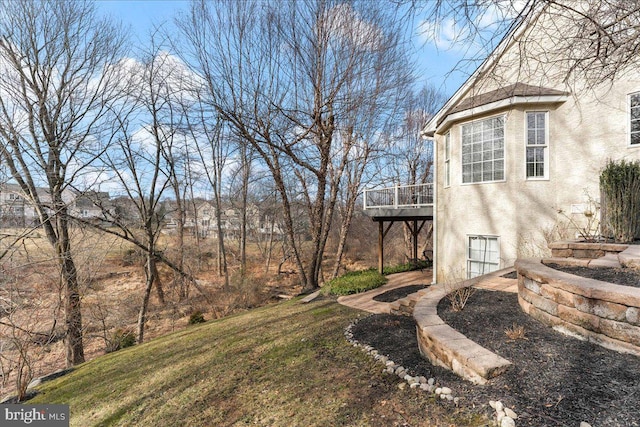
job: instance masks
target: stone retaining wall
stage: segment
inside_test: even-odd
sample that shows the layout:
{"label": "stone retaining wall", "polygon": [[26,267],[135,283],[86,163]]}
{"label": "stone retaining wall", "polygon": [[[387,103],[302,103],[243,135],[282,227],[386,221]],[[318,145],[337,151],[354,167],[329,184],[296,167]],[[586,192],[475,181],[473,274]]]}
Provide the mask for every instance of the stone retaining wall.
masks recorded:
{"label": "stone retaining wall", "polygon": [[525,259],[516,261],[515,267],[518,274],[518,290],[520,306],[526,313],[540,321],[562,332],[577,336],[614,350],[640,356],[640,288],[628,287],[576,276],[547,267],[540,260]]}
{"label": "stone retaining wall", "polygon": [[418,345],[421,355],[435,365],[443,367],[476,384],[485,384],[490,379],[503,373],[511,366],[511,362],[484,348],[449,326],[438,315],[437,310],[438,302],[449,293],[460,287],[473,286],[476,280],[469,280],[448,288],[441,284],[433,285],[425,290],[422,296],[414,306],[413,316],[416,322],[416,329]]}
{"label": "stone retaining wall", "polygon": [[599,258],[609,254],[617,254],[627,249],[628,245],[621,244],[594,242],[583,242],[563,241],[549,244],[552,253],[552,257],[568,258],[591,259]]}

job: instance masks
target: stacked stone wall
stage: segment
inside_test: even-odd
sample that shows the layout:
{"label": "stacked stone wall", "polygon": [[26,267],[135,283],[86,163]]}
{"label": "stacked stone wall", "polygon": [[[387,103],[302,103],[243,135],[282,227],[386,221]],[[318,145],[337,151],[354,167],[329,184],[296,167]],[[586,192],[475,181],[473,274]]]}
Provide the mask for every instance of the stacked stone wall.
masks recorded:
{"label": "stacked stone wall", "polygon": [[547,267],[539,260],[517,260],[515,267],[518,274],[518,292],[520,305],[525,312],[538,320],[563,332],[580,337],[615,350],[640,356],[640,288],[622,286],[576,276]]}

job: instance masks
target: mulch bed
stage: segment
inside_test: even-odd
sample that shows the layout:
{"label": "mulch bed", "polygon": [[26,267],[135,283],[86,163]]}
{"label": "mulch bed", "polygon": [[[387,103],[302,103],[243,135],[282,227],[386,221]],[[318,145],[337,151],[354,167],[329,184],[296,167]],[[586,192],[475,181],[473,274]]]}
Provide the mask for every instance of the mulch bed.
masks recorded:
{"label": "mulch bed", "polygon": [[563,266],[550,263],[545,266],[575,275],[583,277],[590,278],[607,282],[625,286],[640,287],[640,272],[638,271],[625,268],[593,268],[577,266]]}
{"label": "mulch bed", "polygon": [[[578,426],[582,420],[596,427],[640,426],[640,358],[611,351],[596,345],[563,335],[529,317],[520,310],[516,294],[478,290],[472,295],[463,311],[452,313],[448,299],[441,300],[438,310],[441,317],[450,325],[481,345],[508,359],[514,364],[508,372],[482,386],[473,385],[445,369],[433,366],[419,355],[415,334],[415,323],[411,317],[387,315],[374,315],[363,319],[352,328],[356,340],[372,346],[395,362],[407,368],[412,374],[436,378],[437,382],[452,389],[455,395],[462,398],[461,405],[482,410],[491,416],[493,412],[488,405],[489,400],[499,400],[518,414],[517,427]],[[509,339],[505,331],[515,327],[524,327],[525,339]]]}
{"label": "mulch bed", "polygon": [[373,298],[374,301],[383,302],[393,302],[399,299],[405,298],[407,296],[411,294],[420,291],[428,286],[419,284],[417,285],[410,285],[397,288],[390,290],[378,295]]}

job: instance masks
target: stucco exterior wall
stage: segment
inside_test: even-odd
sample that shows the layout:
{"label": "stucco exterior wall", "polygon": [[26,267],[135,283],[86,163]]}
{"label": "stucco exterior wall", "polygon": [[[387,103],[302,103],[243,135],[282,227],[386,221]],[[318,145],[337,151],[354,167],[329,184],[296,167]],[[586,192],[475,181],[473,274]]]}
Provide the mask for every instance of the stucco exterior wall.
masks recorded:
{"label": "stucco exterior wall", "polygon": [[[579,223],[585,219],[581,212],[588,207],[589,199],[599,200],[599,175],[608,160],[640,160],[640,147],[629,146],[628,94],[640,91],[640,75],[612,84],[606,83],[595,89],[570,95],[565,102],[558,104],[534,104],[520,105],[468,118],[450,126],[450,187],[444,188],[444,134],[436,134],[437,190],[436,219],[436,273],[438,281],[446,280],[452,276],[466,275],[467,245],[468,235],[487,235],[499,237],[501,267],[511,266],[518,257],[543,256],[546,248],[545,234],[549,234],[555,226],[565,229],[570,220]],[[463,123],[502,114],[505,118],[505,180],[500,182],[462,184],[461,157],[461,127]],[[548,111],[549,147],[549,179],[526,179],[525,162],[525,115],[526,111]]]}
{"label": "stucco exterior wall", "polygon": [[[599,202],[599,175],[608,160],[640,160],[640,146],[629,145],[629,94],[640,91],[640,70],[633,67],[618,74],[615,81],[594,81],[592,77],[586,78],[579,72],[567,73],[571,63],[562,41],[566,34],[576,30],[569,16],[555,14],[551,5],[548,13],[542,13],[509,38],[454,96],[456,102],[445,107],[427,127],[435,129],[436,196],[435,219],[435,270],[437,282],[442,282],[453,277],[466,278],[468,235],[482,235],[499,237],[500,268],[511,266],[518,257],[540,257],[548,254],[547,239],[574,238],[576,231],[575,224],[585,224],[584,210],[588,209],[590,200]],[[498,182],[462,184],[461,127],[464,123],[497,115],[505,116],[505,180]],[[548,179],[526,179],[526,152],[525,115],[527,111],[548,111]],[[478,96],[516,83],[553,89],[568,94],[562,101],[531,97],[486,108],[468,109],[465,114],[449,115],[455,108]],[[450,131],[450,186],[444,187],[444,163],[445,135]]]}

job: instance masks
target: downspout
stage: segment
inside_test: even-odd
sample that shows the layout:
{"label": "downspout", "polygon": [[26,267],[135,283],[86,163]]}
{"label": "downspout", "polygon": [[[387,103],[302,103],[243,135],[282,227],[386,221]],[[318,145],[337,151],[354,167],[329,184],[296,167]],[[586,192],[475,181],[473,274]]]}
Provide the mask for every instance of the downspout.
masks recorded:
{"label": "downspout", "polygon": [[[437,283],[437,270],[438,250],[437,252],[438,233],[437,208],[438,182],[438,146],[436,142],[436,138],[434,133],[433,138],[434,167],[433,180],[433,230],[432,245],[433,249],[432,266],[432,285]],[[423,132],[422,137],[427,139],[427,137]]]}

